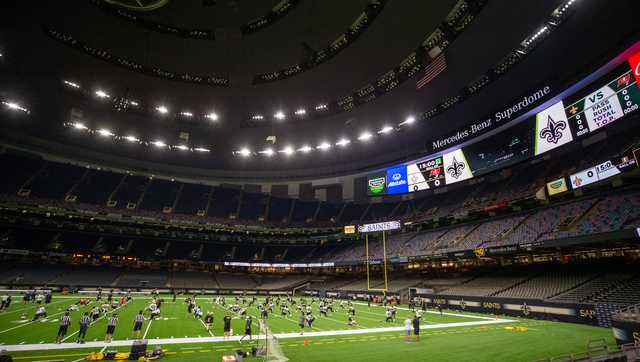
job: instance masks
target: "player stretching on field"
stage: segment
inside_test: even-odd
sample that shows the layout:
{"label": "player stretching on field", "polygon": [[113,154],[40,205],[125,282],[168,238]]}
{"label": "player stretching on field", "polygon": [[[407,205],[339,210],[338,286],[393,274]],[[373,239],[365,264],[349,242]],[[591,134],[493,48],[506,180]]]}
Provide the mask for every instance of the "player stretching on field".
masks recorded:
{"label": "player stretching on field", "polygon": [[67,332],[70,321],[69,312],[65,312],[64,316],[61,318],[58,332],[56,342],[59,345],[62,341]]}
{"label": "player stretching on field", "polygon": [[107,328],[105,339],[105,342],[110,343],[112,340],[118,320],[117,314],[114,313],[110,319],[109,317]]}
{"label": "player stretching on field", "polygon": [[138,314],[135,316],[134,321],[134,325],[133,330],[134,334],[134,338],[139,339],[143,323],[145,320],[145,318],[141,309]]}
{"label": "player stretching on field", "polygon": [[83,316],[81,317],[79,322],[80,326],[77,343],[85,344],[84,340],[91,320],[88,312],[85,312]]}

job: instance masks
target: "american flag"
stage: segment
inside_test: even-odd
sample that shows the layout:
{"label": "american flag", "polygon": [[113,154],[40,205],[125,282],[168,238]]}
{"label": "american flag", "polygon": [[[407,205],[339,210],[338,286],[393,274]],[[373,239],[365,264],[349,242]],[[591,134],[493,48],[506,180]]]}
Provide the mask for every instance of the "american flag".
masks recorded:
{"label": "american flag", "polygon": [[419,90],[434,79],[445,69],[447,65],[445,55],[444,57],[444,52],[440,52],[424,69],[424,74],[422,78],[416,82],[416,89]]}

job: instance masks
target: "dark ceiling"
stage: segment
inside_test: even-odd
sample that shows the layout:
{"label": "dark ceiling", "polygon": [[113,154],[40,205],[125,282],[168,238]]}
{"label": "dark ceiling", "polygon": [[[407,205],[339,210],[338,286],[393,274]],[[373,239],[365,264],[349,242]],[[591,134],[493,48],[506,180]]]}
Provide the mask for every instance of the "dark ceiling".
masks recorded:
{"label": "dark ceiling", "polygon": [[[246,36],[236,34],[240,26],[271,11],[276,1],[218,0],[214,6],[203,6],[203,0],[174,0],[160,10],[138,15],[154,21],[184,27],[214,29],[219,39],[191,39],[155,32],[114,16],[87,0],[39,2],[3,1],[1,5],[0,60],[0,98],[19,100],[33,111],[26,119],[4,121],[5,137],[10,131],[16,139],[80,157],[104,159],[99,153],[117,156],[121,164],[128,159],[148,161],[147,168],[172,165],[215,171],[252,173],[257,178],[281,178],[338,174],[359,170],[420,152],[429,139],[447,133],[504,105],[518,95],[547,79],[570,79],[608,59],[602,57],[638,36],[637,1],[577,0],[575,13],[535,51],[498,81],[442,115],[364,144],[355,140],[362,130],[375,131],[387,123],[396,124],[406,116],[428,109],[489,70],[528,35],[535,31],[562,1],[523,1],[491,0],[446,51],[448,67],[439,77],[418,92],[414,86],[420,74],[383,96],[350,112],[305,122],[286,120],[275,126],[248,128],[241,126],[249,113],[271,115],[279,110],[291,112],[302,105],[310,106],[346,95],[379,77],[409,55],[445,18],[454,5],[454,0],[425,1],[389,0],[381,12],[361,36],[331,60],[297,76],[267,84],[251,85],[254,74],[273,71],[300,62],[304,55],[303,42],[317,50],[325,47],[352,24],[369,2],[362,0],[302,0],[276,23]],[[200,74],[223,74],[231,80],[228,88],[176,82],[136,73],[87,55],[49,38],[42,29],[46,26],[73,35],[76,39],[126,58],[172,70]],[[72,108],[81,109],[88,124],[155,139],[175,140],[180,132],[190,132],[190,142],[211,146],[213,153],[202,155],[128,146],[86,135],[79,136],[63,126]],[[63,79],[72,80],[88,90],[103,89],[113,94],[126,94],[150,104],[164,104],[173,111],[217,112],[219,123],[191,122],[118,111],[92,98],[83,97],[61,85]],[[315,145],[325,140],[335,142],[343,135],[355,141],[349,147],[304,155],[266,157],[260,154],[243,160],[231,152],[242,147],[262,148],[267,135],[277,135],[276,150],[286,145]],[[82,154],[61,145],[89,150]],[[41,139],[53,142],[46,146]]]}

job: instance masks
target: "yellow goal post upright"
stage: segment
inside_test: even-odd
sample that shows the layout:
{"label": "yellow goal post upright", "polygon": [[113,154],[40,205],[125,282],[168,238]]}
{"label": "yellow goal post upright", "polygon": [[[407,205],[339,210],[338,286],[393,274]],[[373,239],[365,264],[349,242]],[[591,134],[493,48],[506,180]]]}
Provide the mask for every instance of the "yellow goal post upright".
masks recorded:
{"label": "yellow goal post upright", "polygon": [[[400,229],[402,224],[398,221],[387,221],[387,222],[359,225],[358,228],[358,233],[365,233],[365,265],[367,277],[367,291],[376,291],[381,292],[386,296],[388,289],[388,279],[387,256],[387,245],[386,241],[387,231]],[[380,233],[382,238],[383,258],[382,262],[383,266],[384,284],[384,288],[372,288],[371,283],[371,262],[369,254],[369,235],[373,233]]]}

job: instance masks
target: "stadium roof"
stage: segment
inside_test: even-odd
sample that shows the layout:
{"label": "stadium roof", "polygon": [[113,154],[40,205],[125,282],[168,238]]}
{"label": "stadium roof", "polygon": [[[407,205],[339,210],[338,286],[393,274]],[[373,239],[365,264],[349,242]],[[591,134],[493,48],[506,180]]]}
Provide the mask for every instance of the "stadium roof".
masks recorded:
{"label": "stadium roof", "polygon": [[[606,2],[590,0],[572,1],[573,13],[521,61],[481,91],[432,118],[398,126],[410,116],[417,117],[480,78],[542,27],[554,10],[567,1],[467,1],[462,9],[457,1],[364,1],[310,0],[290,1],[190,0],[172,1],[151,11],[133,10],[101,0],[81,0],[72,2],[48,1],[37,6],[17,1],[3,2],[0,42],[0,99],[13,101],[30,110],[29,116],[20,120],[3,112],[4,140],[86,159],[105,160],[107,155],[112,161],[146,168],[179,167],[202,169],[210,174],[243,171],[260,178],[291,178],[345,174],[420,154],[430,139],[446,134],[508,104],[519,95],[551,79],[558,84],[577,79],[638,37],[633,0]],[[415,83],[424,75],[424,69],[353,108],[333,102],[365,89],[395,69],[455,12],[470,11],[476,15],[448,29],[456,33],[444,50],[447,69],[418,91]],[[298,63],[309,68],[266,83],[255,80]],[[80,123],[97,132],[92,136],[62,126],[66,122]],[[340,49],[329,58],[316,62],[319,52],[332,44]],[[136,142],[112,142],[113,135],[148,141],[153,147],[144,147]],[[216,78],[203,84],[192,81],[201,75]],[[138,111],[127,101],[144,104],[147,111]],[[187,82],[166,78],[190,74]],[[350,28],[355,37],[339,38]],[[373,134],[373,142],[365,142],[365,132]],[[418,63],[431,54],[418,54]],[[324,116],[321,105],[332,107]],[[179,152],[200,148],[203,152]],[[162,146],[175,146],[171,151]]]}

